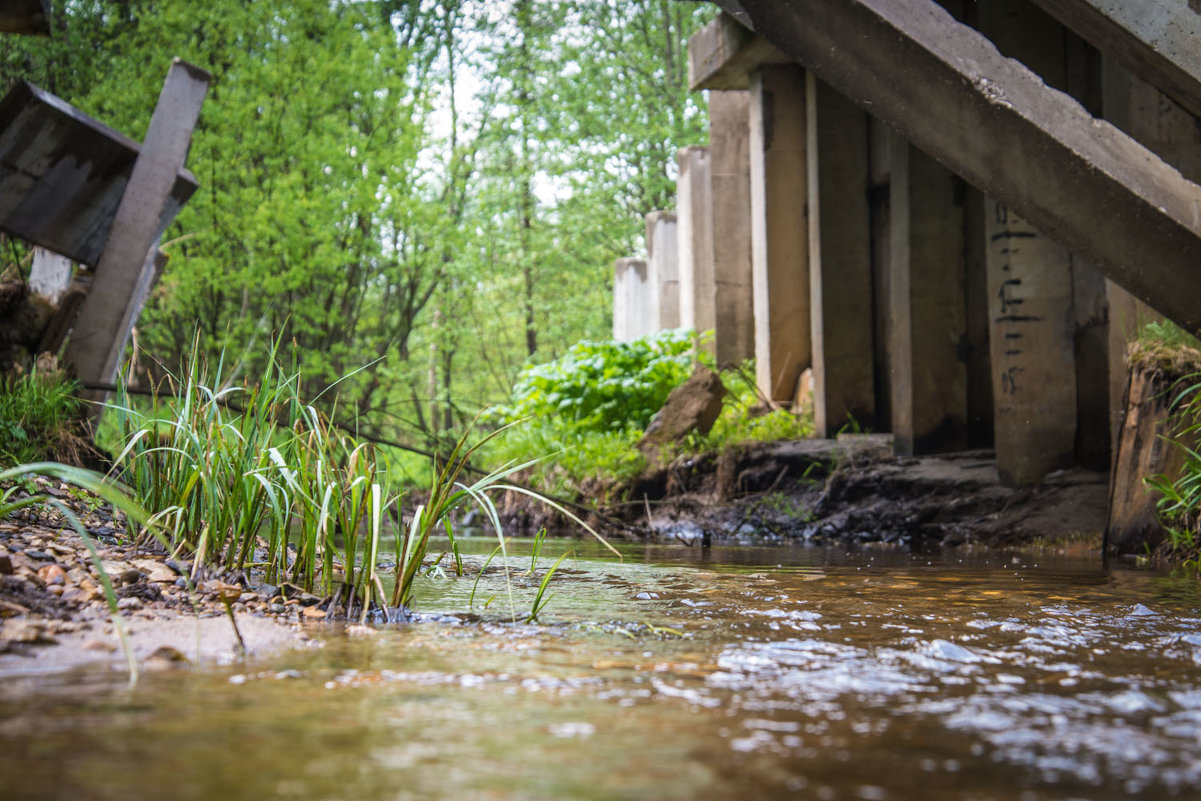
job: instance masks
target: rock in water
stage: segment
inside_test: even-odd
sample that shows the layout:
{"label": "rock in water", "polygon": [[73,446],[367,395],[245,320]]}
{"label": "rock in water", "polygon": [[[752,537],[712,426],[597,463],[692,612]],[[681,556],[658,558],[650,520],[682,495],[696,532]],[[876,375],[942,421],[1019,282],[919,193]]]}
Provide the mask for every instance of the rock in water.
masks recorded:
{"label": "rock in water", "polygon": [[694,431],[702,435],[707,434],[720,414],[725,390],[717,373],[703,365],[698,365],[688,380],[673,390],[660,411],[655,415],[639,443],[638,447],[646,455],[649,462],[657,461],[659,453],[664,446],[680,441],[687,434]]}

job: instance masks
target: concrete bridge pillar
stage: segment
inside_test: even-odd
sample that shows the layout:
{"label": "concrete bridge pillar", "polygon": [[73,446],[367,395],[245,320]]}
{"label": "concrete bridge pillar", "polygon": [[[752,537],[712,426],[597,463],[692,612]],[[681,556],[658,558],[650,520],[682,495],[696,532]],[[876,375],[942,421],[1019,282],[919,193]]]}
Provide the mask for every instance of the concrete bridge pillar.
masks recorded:
{"label": "concrete bridge pillar", "polygon": [[852,418],[862,426],[875,426],[875,400],[872,308],[871,225],[868,197],[868,117],[863,111],[811,74],[807,74],[809,256],[814,413],[817,436],[832,436]]}
{"label": "concrete bridge pillar", "polygon": [[680,298],[677,219],[675,212],[665,211],[655,211],[646,216],[646,238],[648,277],[652,309],[652,331],[680,328]]}
{"label": "concrete bridge pillar", "polygon": [[1077,396],[1071,254],[1000,203],[989,199],[986,206],[987,267],[991,326],[990,345],[994,377],[994,400],[997,464],[1003,482],[1012,485],[1034,484],[1051,471],[1072,466],[1075,460]]}
{"label": "concrete bridge pillar", "polygon": [[715,288],[715,354],[719,365],[736,365],[755,356],[755,334],[753,310],[748,92],[744,90],[713,90],[709,94],[712,247]]}
{"label": "concrete bridge pillar", "polygon": [[807,189],[808,185],[805,74],[798,66],[762,66],[750,75],[749,104],[751,217],[755,342],[758,384],[762,392],[776,402],[790,403],[794,400],[800,373],[811,364],[811,345]]}
{"label": "concrete bridge pillar", "polygon": [[[711,181],[711,163],[709,151],[706,147],[691,146],[678,151],[677,209],[680,309],[680,325],[700,333],[716,329],[716,289],[714,269],[714,244],[712,226]],[[711,337],[705,346],[711,353],[715,352],[715,342]]]}
{"label": "concrete bridge pillar", "polygon": [[646,260],[631,258],[624,258],[616,260],[614,268],[614,280],[613,339],[617,341],[630,341],[653,332],[655,325]]}
{"label": "concrete bridge pillar", "polygon": [[895,451],[903,455],[963,450],[968,444],[966,283],[964,269],[964,189],[962,181],[895,132],[888,131],[889,202],[886,278],[887,339],[892,427]]}

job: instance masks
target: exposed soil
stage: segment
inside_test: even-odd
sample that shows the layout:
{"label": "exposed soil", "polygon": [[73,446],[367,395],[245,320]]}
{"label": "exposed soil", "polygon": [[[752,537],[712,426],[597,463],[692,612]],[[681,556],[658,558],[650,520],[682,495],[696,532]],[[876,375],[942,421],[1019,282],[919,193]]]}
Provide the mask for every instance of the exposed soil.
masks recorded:
{"label": "exposed soil", "polygon": [[[1108,475],[1079,468],[1055,473],[1038,485],[1020,488],[1002,487],[991,450],[909,459],[893,457],[887,435],[859,435],[830,440],[813,440],[740,446],[728,452],[677,459],[665,468],[649,471],[623,490],[625,501],[608,505],[593,522],[604,525],[615,517],[624,523],[624,533],[633,538],[704,543],[892,543],[916,548],[978,544],[994,546],[1085,541],[1099,551],[1108,509]],[[544,512],[517,501],[509,509],[511,522],[555,526]]]}

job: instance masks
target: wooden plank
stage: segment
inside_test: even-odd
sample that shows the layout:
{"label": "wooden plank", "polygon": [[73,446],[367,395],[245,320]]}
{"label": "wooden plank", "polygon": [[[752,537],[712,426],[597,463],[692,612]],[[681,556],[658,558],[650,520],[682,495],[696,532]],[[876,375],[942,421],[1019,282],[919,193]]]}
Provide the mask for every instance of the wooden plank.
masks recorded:
{"label": "wooden plank", "polygon": [[153,250],[163,231],[163,211],[188,152],[191,136],[211,78],[210,74],[176,58],[171,67],[148,128],[142,152],[134,166],[112,226],[111,234],[97,265],[94,282],[82,306],[67,347],[66,358],[83,384],[109,384],[114,377],[138,309],[138,287],[144,283],[144,272],[154,268]]}
{"label": "wooden plank", "polygon": [[959,23],[931,0],[809,0],[792,4],[766,0],[719,0],[728,10],[745,12],[754,29],[855,102],[898,129],[917,146],[1075,252],[1096,264],[1107,276],[1193,332],[1201,332],[1201,188],[1112,125],[1094,118],[1070,97],[1050,88],[1024,65],[1002,56],[985,36]]}
{"label": "wooden plank", "polygon": [[8,0],[0,5],[0,32],[9,33],[41,35],[49,35],[50,0]]}
{"label": "wooden plank", "polygon": [[[84,264],[95,267],[111,229],[112,223],[141,148],[137,142],[75,109],[60,99],[25,81],[18,81],[0,100],[0,229]],[[196,189],[196,179],[183,168],[175,176],[168,201],[161,210],[160,226],[165,228]]]}
{"label": "wooden plank", "polygon": [[1141,78],[1159,88],[1195,115],[1201,116],[1201,18],[1197,3],[1180,0],[1033,0],[1041,7],[1104,53],[1115,58]]}

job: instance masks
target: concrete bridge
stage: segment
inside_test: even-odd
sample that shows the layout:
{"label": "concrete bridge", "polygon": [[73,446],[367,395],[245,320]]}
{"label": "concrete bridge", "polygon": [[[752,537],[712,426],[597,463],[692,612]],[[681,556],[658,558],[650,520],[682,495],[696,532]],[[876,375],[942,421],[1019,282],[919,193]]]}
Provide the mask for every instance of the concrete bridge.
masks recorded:
{"label": "concrete bridge", "polygon": [[794,401],[801,372],[810,367],[818,434],[831,435],[849,420],[893,435],[899,454],[920,454],[994,446],[1002,479],[1015,485],[1036,482],[1052,470],[1075,465],[1106,469],[1119,421],[1127,342],[1140,324],[1164,314],[1194,333],[1201,327],[1201,142],[1201,14],[1174,0],[807,0],[718,0],[727,12],[690,39],[691,87],[709,90],[710,146],[680,150],[677,210],[649,215],[647,260],[623,259],[616,265],[614,335],[620,339],[679,324],[716,332],[712,346],[720,363],[756,357],[760,389],[781,403]]}

